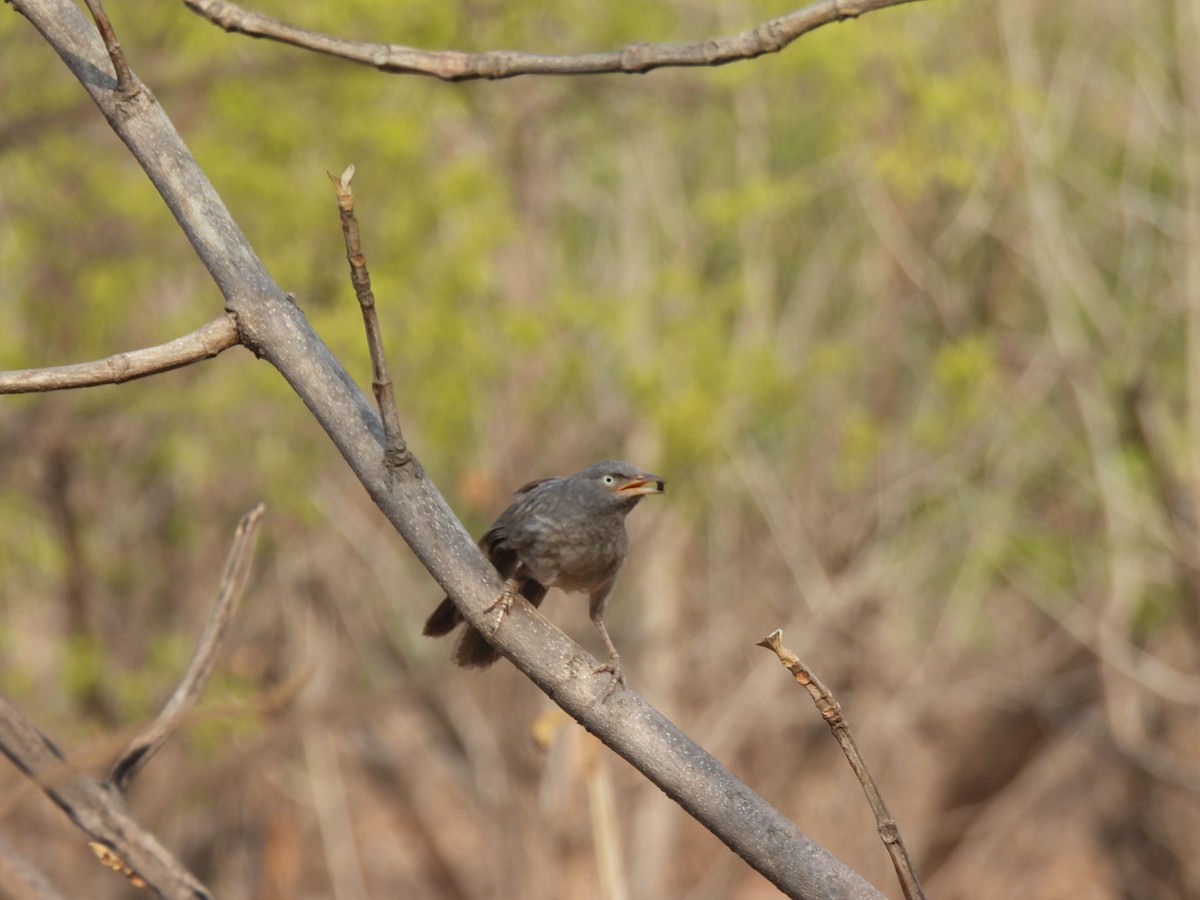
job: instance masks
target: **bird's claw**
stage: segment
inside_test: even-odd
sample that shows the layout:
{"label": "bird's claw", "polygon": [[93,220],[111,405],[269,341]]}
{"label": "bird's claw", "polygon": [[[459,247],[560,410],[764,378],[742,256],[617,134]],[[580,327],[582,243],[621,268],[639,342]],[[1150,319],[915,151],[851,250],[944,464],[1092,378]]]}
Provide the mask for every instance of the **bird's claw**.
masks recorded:
{"label": "bird's claw", "polygon": [[614,652],[610,658],[610,662],[598,665],[593,668],[593,673],[598,674],[607,672],[611,673],[611,681],[600,702],[605,702],[616,690],[618,686],[624,687],[625,681],[619,655]]}
{"label": "bird's claw", "polygon": [[492,629],[494,635],[501,626],[506,615],[514,602],[516,593],[516,585],[510,578],[505,584],[500,594],[484,611],[486,613],[495,612],[495,622]]}

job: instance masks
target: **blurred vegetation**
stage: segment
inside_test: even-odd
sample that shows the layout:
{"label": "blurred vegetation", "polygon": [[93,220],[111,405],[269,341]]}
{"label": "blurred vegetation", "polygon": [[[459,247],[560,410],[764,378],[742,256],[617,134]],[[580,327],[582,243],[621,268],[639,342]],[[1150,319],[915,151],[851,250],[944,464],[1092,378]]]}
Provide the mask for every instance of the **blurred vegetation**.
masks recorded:
{"label": "blurred vegetation", "polygon": [[[456,85],[392,75],[221,32],[175,3],[108,0],[107,7],[133,67],[166,109],[268,267],[367,391],[370,372],[326,172],[355,163],[358,210],[408,441],[471,529],[481,529],[524,480],[619,455],[666,475],[670,493],[631,518],[636,545],[611,618],[633,685],[848,862],[888,886],[887,860],[816,723],[753,641],[777,626],[842,698],[933,894],[950,897],[1198,897],[1200,870],[1187,840],[1198,828],[1200,637],[1196,517],[1200,412],[1200,67],[1190,58],[1200,31],[1190,4],[947,2],[901,6],[813,32],[780,55],[714,70]],[[146,774],[134,805],[213,887],[237,896],[547,896],[596,897],[582,783],[597,771],[587,754],[542,756],[528,739],[540,698],[505,665],[481,678],[449,668],[447,648],[416,637],[438,590],[379,518],[295,396],[270,368],[237,349],[195,367],[123,386],[0,401],[0,687],[65,745],[89,747],[97,764],[168,695],[204,620],[232,524],[260,498],[271,514],[237,634],[201,721]],[[68,72],[19,15],[0,15],[0,369],[76,362],[168,340],[216,316],[222,301],[154,191]],[[741,30],[788,9],[776,3],[495,3],[255,0],[253,9],[348,37],[437,48],[580,52],[640,40],[696,40]],[[642,782],[617,771],[631,896],[758,897],[772,893]],[[0,829],[70,888],[98,879],[67,825],[33,799],[6,806]],[[321,804],[323,778],[347,796],[357,854],[335,853],[337,817]],[[562,601],[548,614],[588,642],[582,603]]]}

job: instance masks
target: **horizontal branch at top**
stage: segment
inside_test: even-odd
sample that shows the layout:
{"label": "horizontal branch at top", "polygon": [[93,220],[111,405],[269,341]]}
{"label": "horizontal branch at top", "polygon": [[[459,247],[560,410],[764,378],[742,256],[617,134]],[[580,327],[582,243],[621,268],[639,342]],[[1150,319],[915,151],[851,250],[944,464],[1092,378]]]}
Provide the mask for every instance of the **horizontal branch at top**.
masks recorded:
{"label": "horizontal branch at top", "polygon": [[574,55],[553,55],[504,50],[469,52],[453,50],[423,50],[396,44],[354,41],[295,26],[261,14],[247,11],[226,0],[182,0],[190,9],[227,31],[273,40],[370,66],[389,73],[425,75],[452,82],[480,79],[496,80],[523,75],[639,74],[666,67],[716,66],[778,52],[804,34],[824,25],[915,0],[822,0],[734,35],[687,43],[634,42],[618,50]]}

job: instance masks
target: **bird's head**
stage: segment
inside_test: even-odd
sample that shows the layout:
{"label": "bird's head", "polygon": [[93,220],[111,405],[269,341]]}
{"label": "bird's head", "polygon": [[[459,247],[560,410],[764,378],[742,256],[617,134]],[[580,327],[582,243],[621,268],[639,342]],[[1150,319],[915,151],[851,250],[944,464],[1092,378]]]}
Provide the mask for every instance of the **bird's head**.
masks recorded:
{"label": "bird's head", "polygon": [[573,477],[589,485],[598,499],[602,497],[606,504],[616,501],[618,505],[631,508],[644,496],[652,494],[662,494],[665,490],[665,481],[662,477],[644,471],[626,462],[609,460],[596,463],[583,470]]}

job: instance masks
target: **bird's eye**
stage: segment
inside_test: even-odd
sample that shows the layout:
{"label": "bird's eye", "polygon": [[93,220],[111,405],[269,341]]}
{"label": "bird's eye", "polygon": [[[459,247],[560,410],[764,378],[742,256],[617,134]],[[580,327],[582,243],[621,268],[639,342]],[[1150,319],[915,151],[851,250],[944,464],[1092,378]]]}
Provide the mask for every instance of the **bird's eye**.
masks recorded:
{"label": "bird's eye", "polygon": [[610,474],[603,476],[602,480],[605,485],[612,485],[616,483],[616,477]]}

